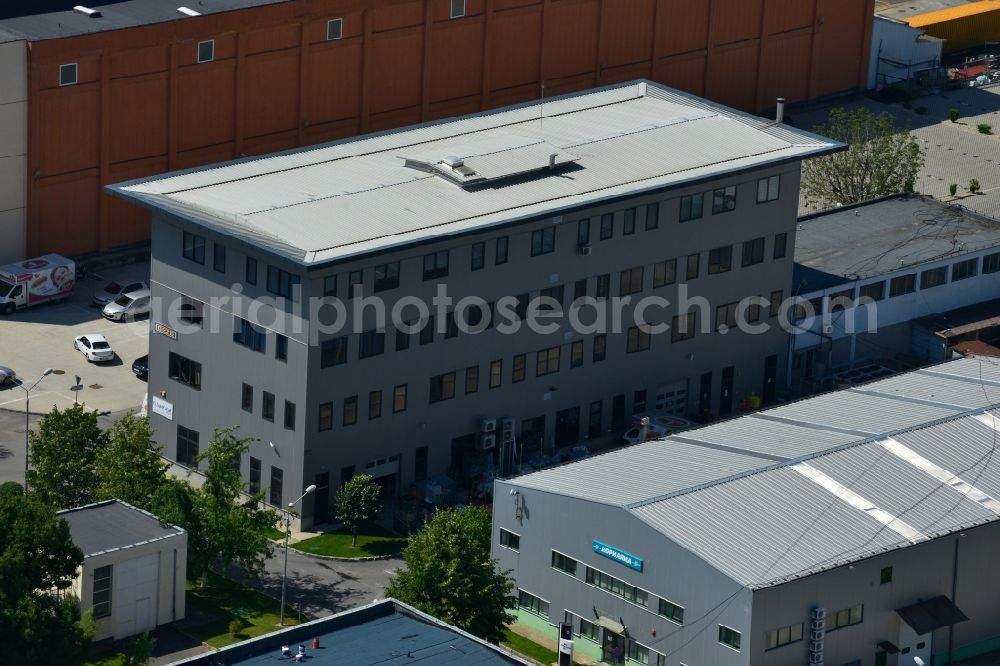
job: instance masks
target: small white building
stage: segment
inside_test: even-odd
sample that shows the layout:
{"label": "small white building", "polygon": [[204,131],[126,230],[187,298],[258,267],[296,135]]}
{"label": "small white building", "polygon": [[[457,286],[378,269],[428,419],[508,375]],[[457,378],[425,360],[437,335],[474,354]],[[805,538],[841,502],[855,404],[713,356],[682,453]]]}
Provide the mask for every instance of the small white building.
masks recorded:
{"label": "small white building", "polygon": [[942,76],[942,55],[944,40],[925,34],[924,30],[912,27],[904,21],[876,14],[874,18],[867,84],[868,89],[874,89],[915,79],[920,83],[932,83],[937,76]]}
{"label": "small white building", "polygon": [[183,619],[185,611],[185,594],[187,533],[181,528],[162,522],[155,516],[119,500],[110,500],[58,512],[69,525],[74,544],[83,551],[84,561],[71,591],[80,601],[81,613],[93,609],[96,623],[94,640],[119,639],[154,629],[161,625]]}

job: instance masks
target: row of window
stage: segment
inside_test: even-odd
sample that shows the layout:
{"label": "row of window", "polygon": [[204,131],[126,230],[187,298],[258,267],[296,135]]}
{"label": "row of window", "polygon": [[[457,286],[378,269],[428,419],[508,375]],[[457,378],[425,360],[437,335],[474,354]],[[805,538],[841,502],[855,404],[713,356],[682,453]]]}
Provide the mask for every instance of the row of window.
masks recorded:
{"label": "row of window", "polygon": [[[301,283],[299,276],[272,265],[267,265],[266,276],[266,287],[267,291],[278,296],[291,299],[297,298],[295,287]],[[205,253],[206,240],[203,236],[188,232],[183,232],[182,239],[182,257],[200,265],[205,265],[206,258]],[[227,270],[226,257],[226,247],[216,241],[213,245],[213,270],[224,274]],[[249,255],[245,260],[245,272],[244,277],[247,284],[256,285],[258,280],[258,261]]]}
{"label": "row of window", "polygon": [[[794,643],[803,640],[805,629],[805,622],[782,627],[766,632],[765,637],[765,650],[773,649]],[[863,605],[856,605],[827,615],[826,624],[826,631],[830,632],[842,628],[859,624],[863,621]],[[885,578],[885,568],[881,577]],[[891,581],[891,566],[889,576]]]}
{"label": "row of window", "polygon": [[[178,425],[177,430],[177,440],[176,459],[178,463],[190,467],[196,468],[199,451],[199,443],[200,435],[197,431]],[[272,465],[270,470],[269,503],[274,506],[282,507],[283,472],[281,468]],[[251,456],[249,460],[249,473],[248,488],[251,493],[260,492],[261,488],[262,464],[260,460]]]}
{"label": "row of window", "polygon": [[[266,391],[262,391],[261,416],[265,421],[275,422],[275,413],[276,399],[274,394]],[[245,411],[252,414],[254,410],[254,387],[244,382],[241,387],[241,408]],[[296,405],[290,401],[284,400],[283,424],[285,429],[295,430],[296,416]]]}

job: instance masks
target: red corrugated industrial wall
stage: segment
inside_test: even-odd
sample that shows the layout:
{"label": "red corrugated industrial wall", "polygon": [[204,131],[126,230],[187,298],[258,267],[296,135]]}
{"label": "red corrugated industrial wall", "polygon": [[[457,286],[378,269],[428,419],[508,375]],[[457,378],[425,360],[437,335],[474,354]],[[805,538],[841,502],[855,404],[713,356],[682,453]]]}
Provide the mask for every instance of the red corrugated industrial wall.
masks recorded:
{"label": "red corrugated industrial wall", "polygon": [[[101,185],[247,155],[259,154],[538,98],[544,81],[546,97],[643,76],[748,111],[771,107],[777,95],[799,101],[864,85],[874,0],[469,0],[465,18],[449,19],[450,0],[299,0],[275,5],[77,37],[35,42],[29,45],[28,253],[34,255],[52,251],[74,255],[148,239],[148,213],[101,193]],[[59,64],[79,62],[79,84],[58,87]],[[196,43],[205,39],[215,39],[215,61],[197,64]],[[343,16],[343,39],[325,41],[326,21]]]}

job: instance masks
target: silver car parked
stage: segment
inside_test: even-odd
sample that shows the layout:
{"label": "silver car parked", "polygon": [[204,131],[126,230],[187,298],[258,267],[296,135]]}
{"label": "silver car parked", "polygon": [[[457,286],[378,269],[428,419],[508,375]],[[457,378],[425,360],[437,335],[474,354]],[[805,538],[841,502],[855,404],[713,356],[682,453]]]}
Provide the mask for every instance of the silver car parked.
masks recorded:
{"label": "silver car parked", "polygon": [[105,318],[115,321],[125,321],[132,320],[150,313],[150,290],[143,289],[134,292],[123,294],[113,301],[104,306],[102,314]]}

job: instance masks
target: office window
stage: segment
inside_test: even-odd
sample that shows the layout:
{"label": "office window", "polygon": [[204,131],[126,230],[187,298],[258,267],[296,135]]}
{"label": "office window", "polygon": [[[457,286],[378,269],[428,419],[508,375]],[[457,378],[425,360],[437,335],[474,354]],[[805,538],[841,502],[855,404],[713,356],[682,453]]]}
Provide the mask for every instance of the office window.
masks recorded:
{"label": "office window", "polygon": [[774,235],[773,259],[777,260],[785,257],[787,253],[787,231]]}
{"label": "office window", "polygon": [[257,259],[250,257],[246,257],[245,264],[245,280],[249,285],[257,285]]}
{"label": "office window", "polygon": [[423,259],[423,280],[426,281],[447,277],[449,270],[449,250],[443,250],[425,255]]}
{"label": "office window", "polygon": [[691,312],[683,315],[675,315],[672,320],[671,331],[671,342],[678,342],[694,338],[696,323],[696,318],[697,312]]}
{"label": "office window", "polygon": [[324,431],[331,430],[333,425],[333,402],[327,402],[319,405],[318,416],[318,431]]}
{"label": "office window", "polygon": [[597,625],[581,617],[579,621],[580,628],[579,635],[588,639],[596,643],[600,641],[600,630]]}
{"label": "office window", "polygon": [[852,607],[840,610],[835,613],[828,613],[826,631],[832,631],[849,626],[860,624],[863,620],[863,605],[857,605]]}
{"label": "office window", "polygon": [[275,358],[282,361],[287,361],[288,345],[288,339],[285,335],[279,334],[275,334]]}
{"label": "office window", "polygon": [[741,637],[741,633],[733,629],[723,625],[719,625],[718,639],[720,643],[738,651],[740,649]]}
{"label": "office window", "polygon": [[343,335],[342,337],[326,340],[321,343],[321,368],[347,363],[348,337]]}
{"label": "office window", "polygon": [[429,402],[434,403],[447,400],[454,398],[455,392],[455,372],[450,372],[435,376],[430,378],[430,388],[429,392],[430,396]]}
{"label": "office window", "polygon": [[646,205],[646,211],[645,230],[653,230],[658,228],[659,216],[659,203],[657,202]]}
{"label": "office window", "polygon": [[197,63],[203,63],[214,61],[214,40],[208,40],[204,41],[198,42],[197,47]]}
{"label": "office window", "polygon": [[636,293],[641,292],[643,287],[643,267],[640,266],[625,270],[620,273],[620,295],[624,296]]}
{"label": "office window", "polygon": [[515,308],[515,314],[518,318],[518,319],[523,321],[526,317],[529,300],[529,294],[525,293],[526,294],[521,294],[516,297],[517,302]]}
{"label": "office window", "polygon": [[445,339],[451,339],[457,337],[458,333],[458,329],[454,311],[452,311],[445,314],[445,331],[444,335]]}
{"label": "office window", "polygon": [[540,299],[546,299],[540,301],[538,309],[541,312],[561,310],[563,306],[564,294],[564,285],[558,285],[539,290],[539,295]]}
{"label": "office window", "polygon": [[556,569],[575,576],[578,564],[576,560],[568,557],[554,550],[551,553],[551,566]]}
{"label": "office window", "polygon": [[278,507],[282,507],[283,482],[283,471],[282,469],[272,465],[271,470],[269,494],[269,503],[274,506]]}
{"label": "office window", "polygon": [[359,359],[363,359],[383,354],[384,348],[385,336],[384,332],[372,331],[363,332],[359,338],[359,348],[358,355]]}
{"label": "office window", "polygon": [[880,584],[886,584],[892,582],[893,578],[893,567],[889,566],[881,569],[880,576]]}
{"label": "office window", "polygon": [[[396,330],[395,337],[395,351],[403,351],[409,349],[411,335],[400,328]],[[405,325],[408,329],[411,324],[406,321]]]}
{"label": "office window", "polygon": [[197,326],[201,326],[203,321],[203,312],[204,304],[200,301],[182,295],[179,311],[179,320],[184,323]]}
{"label": "office window", "polygon": [[495,258],[495,264],[499,265],[507,263],[508,257],[508,237],[504,236],[496,239]]}
{"label": "office window", "polygon": [[703,205],[704,195],[701,193],[683,196],[680,199],[680,210],[679,221],[684,222],[701,218],[703,214]]}
{"label": "office window", "polygon": [[759,179],[757,185],[757,204],[778,200],[779,197],[780,181],[780,176],[775,175],[768,177]]}
{"label": "office window", "polygon": [[775,290],[770,293],[769,302],[769,317],[778,317],[783,297],[783,290]]}
{"label": "office window", "polygon": [[588,414],[588,438],[594,438],[599,437],[602,431],[603,401],[599,400],[590,403]]}
{"label": "office window", "polygon": [[742,252],[742,266],[745,267],[757,264],[763,262],[764,258],[765,242],[765,237],[760,237],[743,243]]}
{"label": "office window", "polygon": [[549,226],[544,228],[533,231],[531,238],[531,256],[537,256],[554,252],[555,230],[555,226]]}
{"label": "office window", "polygon": [[586,582],[644,607],[648,607],[648,593],[643,590],[598,570],[586,566]]}
{"label": "office window", "polygon": [[951,281],[953,282],[976,276],[978,265],[978,257],[953,264],[951,268]]}
{"label": "office window", "polygon": [[519,589],[518,592],[518,607],[543,617],[547,619],[549,612],[549,603],[524,591]]}
{"label": "office window", "polygon": [[374,284],[373,288],[375,293],[381,292],[399,287],[399,262],[391,262],[381,265],[377,265],[374,270]]}
{"label": "office window", "polygon": [[374,390],[369,392],[368,411],[368,419],[371,420],[380,418],[382,411],[382,390]]}
{"label": "office window", "polygon": [[628,660],[645,665],[649,665],[650,652],[648,648],[630,639],[626,645],[626,653]]}
{"label": "office window", "polygon": [[633,396],[633,413],[639,413],[646,410],[647,398],[647,391],[643,389],[634,391]]}
{"label": "office window", "polygon": [[635,228],[636,208],[628,208],[624,212],[623,235],[630,235],[635,233]]}
{"label": "office window", "polygon": [[982,274],[991,274],[1000,271],[1000,252],[983,256]]}
{"label": "office window", "polygon": [[687,259],[686,278],[688,280],[696,279],[699,275],[700,269],[700,254],[698,253],[688,255]]}
{"label": "office window", "polygon": [[216,272],[225,273],[226,269],[226,246],[216,242],[213,245],[213,268]]}
{"label": "office window", "polygon": [[263,329],[242,318],[234,316],[234,323],[233,342],[246,347],[254,352],[265,353],[266,349],[266,331]]}
{"label": "office window", "polygon": [[253,411],[253,386],[242,382],[241,401],[241,408],[245,411],[252,413]]}
{"label": "office window", "polygon": [[768,650],[783,646],[803,640],[803,623],[799,623],[766,632],[764,649]]}
{"label": "office window", "polygon": [[363,295],[364,274],[362,269],[351,271],[348,275],[348,298],[352,298]]}
{"label": "office window", "polygon": [[202,373],[201,364],[170,351],[168,359],[168,374],[169,378],[197,390],[201,390],[201,381]]}
{"label": "office window", "polygon": [[869,299],[873,301],[877,301],[882,300],[884,293],[884,282],[877,282],[865,285],[864,285],[859,288],[859,302],[865,299]]}
{"label": "office window", "polygon": [[556,346],[537,352],[536,360],[536,376],[542,376],[558,372],[559,369],[561,346]]}
{"label": "office window", "polygon": [[614,218],[612,213],[606,213],[601,216],[600,221],[600,240],[607,240],[613,238],[613,220]]}
{"label": "office window", "polygon": [[343,425],[346,426],[356,424],[358,415],[358,398],[356,395],[345,398],[343,409]]}
{"label": "office window", "polygon": [[466,0],[451,0],[451,5],[450,18],[453,19],[464,17],[466,13]]}
{"label": "office window", "polygon": [[610,274],[597,275],[596,284],[595,295],[597,299],[605,299],[609,297],[610,291]]}
{"label": "office window", "polygon": [[472,244],[471,249],[471,263],[470,270],[475,271],[484,268],[485,262],[485,242],[477,242]]}
{"label": "office window", "polygon": [[110,617],[112,609],[112,565],[94,568],[93,579],[93,591],[92,595],[93,617],[98,618]]}
{"label": "office window", "polygon": [[926,289],[942,285],[947,282],[947,267],[938,267],[922,271],[920,275],[920,289]]}
{"label": "office window", "polygon": [[59,85],[62,86],[75,85],[78,81],[78,63],[60,64],[59,71]]}
{"label": "office window", "polygon": [[747,305],[745,316],[748,323],[756,323],[760,321],[761,317],[761,306],[759,302],[755,302]]}
{"label": "office window", "polygon": [[713,205],[712,210],[713,214],[718,214],[735,210],[736,204],[736,196],[737,190],[736,186],[730,186],[713,190]]}
{"label": "office window", "polygon": [[684,624],[684,608],[665,599],[660,598],[658,602],[658,614],[678,624]]}
{"label": "office window", "polygon": [[262,471],[262,464],[260,460],[251,456],[249,459],[249,476],[248,489],[250,493],[254,494],[259,493],[261,489]]}
{"label": "office window", "polygon": [[515,551],[519,551],[519,543],[520,539],[519,535],[502,528],[500,528],[500,536],[499,541],[501,546]]}
{"label": "office window", "polygon": [[716,311],[716,330],[726,330],[735,328],[737,323],[736,314],[738,305],[737,301],[732,303],[724,304],[717,306]]}
{"label": "office window", "polygon": [[671,259],[659,262],[654,265],[653,282],[653,287],[656,288],[673,284],[676,280],[676,259]]}
{"label": "office window", "polygon": [[343,18],[335,18],[327,20],[326,40],[331,41],[340,40],[343,35]]}
{"label": "office window", "polygon": [[337,275],[330,275],[325,277],[324,276],[323,289],[323,297],[337,297]]}
{"label": "office window", "polygon": [[465,371],[465,394],[477,393],[479,384],[479,365],[467,367]]}
{"label": "office window", "polygon": [[286,400],[284,403],[284,428],[290,430],[295,430],[295,425],[296,407],[294,403]]}
{"label": "office window", "polygon": [[727,272],[731,270],[732,262],[732,245],[721,247],[710,250],[708,254],[708,274],[717,274]]}
{"label": "office window", "polygon": [[578,231],[577,244],[582,246],[590,244],[590,222],[589,218],[578,220]]}
{"label": "office window", "polygon": [[424,325],[419,334],[419,343],[422,345],[432,344],[434,337],[434,317],[430,316],[424,323]]}
{"label": "office window", "polygon": [[294,275],[287,272],[272,265],[268,265],[267,278],[267,290],[271,293],[287,298],[291,298],[295,297],[295,287],[300,284],[300,279],[298,275]]}
{"label": "office window", "polygon": [[525,379],[526,371],[526,354],[518,354],[513,357],[512,372],[511,379],[512,383],[520,382]]}
{"label": "office window", "polygon": [[916,274],[909,274],[890,279],[889,296],[894,297],[914,292],[916,287]]}
{"label": "office window", "polygon": [[593,345],[592,362],[599,362],[605,360],[606,356],[606,334],[598,334],[594,336]]}
{"label": "office window", "polygon": [[199,264],[205,265],[205,237],[184,231],[182,241],[182,253],[183,257]]}
{"label": "office window", "polygon": [[570,367],[573,368],[583,366],[584,346],[583,341],[574,341],[571,345],[571,352]]}
{"label": "office window", "polygon": [[496,388],[501,386],[502,378],[502,359],[492,360],[490,367],[490,372],[489,385],[490,389]]}
{"label": "office window", "polygon": [[650,348],[650,335],[643,327],[633,326],[628,329],[627,334],[627,353],[646,351]]}
{"label": "office window", "polygon": [[407,402],[407,385],[405,384],[394,386],[393,395],[393,413],[399,413],[406,410]]}
{"label": "office window", "polygon": [[178,424],[177,431],[177,462],[185,466],[192,467],[197,467],[197,459],[199,452],[199,433]]}
{"label": "office window", "polygon": [[573,300],[575,301],[586,296],[587,294],[587,282],[586,278],[581,280],[577,280],[574,284],[574,291]]}
{"label": "office window", "polygon": [[262,393],[262,418],[273,423],[275,416],[275,395],[266,391]]}

